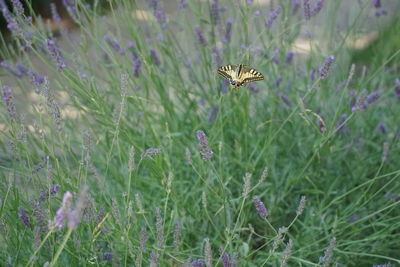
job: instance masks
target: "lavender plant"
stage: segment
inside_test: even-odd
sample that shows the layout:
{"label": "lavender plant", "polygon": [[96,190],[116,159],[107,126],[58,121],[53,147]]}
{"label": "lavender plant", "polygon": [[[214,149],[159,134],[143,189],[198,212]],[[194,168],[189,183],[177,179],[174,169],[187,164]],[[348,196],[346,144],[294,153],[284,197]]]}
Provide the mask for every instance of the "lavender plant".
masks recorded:
{"label": "lavender plant", "polygon": [[[383,45],[372,61],[352,62],[360,35],[390,26],[400,30],[400,23],[394,19],[400,7],[397,0],[324,1],[320,0],[288,1],[230,1],[226,0],[192,1],[173,0],[103,1],[65,0],[62,7],[51,2],[48,8],[51,20],[34,13],[30,1],[12,1],[10,6],[0,0],[1,13],[6,21],[8,32],[1,35],[0,100],[0,266],[70,266],[93,265],[134,266],[395,266],[400,263],[398,238],[400,223],[399,205],[400,185],[398,116],[400,109],[399,51]],[[265,80],[234,91],[216,75],[217,67],[224,64],[243,64],[252,66],[264,74]]]}

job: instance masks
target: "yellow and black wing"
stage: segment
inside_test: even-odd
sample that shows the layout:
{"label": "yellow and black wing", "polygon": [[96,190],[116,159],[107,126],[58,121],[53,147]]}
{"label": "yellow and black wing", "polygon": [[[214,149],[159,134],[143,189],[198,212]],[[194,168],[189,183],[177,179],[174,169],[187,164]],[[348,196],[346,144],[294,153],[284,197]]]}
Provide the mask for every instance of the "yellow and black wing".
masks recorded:
{"label": "yellow and black wing", "polygon": [[225,79],[232,80],[236,77],[236,65],[225,65],[227,66],[222,66],[218,68],[218,74],[224,77]]}
{"label": "yellow and black wing", "polygon": [[247,83],[262,80],[264,79],[264,76],[259,72],[253,68],[252,68],[248,66],[244,66],[242,72],[241,70],[240,75],[238,79],[240,83]]}

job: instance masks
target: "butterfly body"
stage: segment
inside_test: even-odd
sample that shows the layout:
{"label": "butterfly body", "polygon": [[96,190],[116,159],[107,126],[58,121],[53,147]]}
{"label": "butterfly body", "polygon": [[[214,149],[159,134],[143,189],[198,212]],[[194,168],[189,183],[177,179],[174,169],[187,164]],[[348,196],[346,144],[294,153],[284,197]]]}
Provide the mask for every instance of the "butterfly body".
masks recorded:
{"label": "butterfly body", "polygon": [[254,69],[248,66],[241,64],[237,64],[239,65],[229,65],[223,66],[218,68],[218,74],[227,79],[234,88],[239,88],[245,84],[246,83],[265,79],[264,78],[264,77],[261,73]]}

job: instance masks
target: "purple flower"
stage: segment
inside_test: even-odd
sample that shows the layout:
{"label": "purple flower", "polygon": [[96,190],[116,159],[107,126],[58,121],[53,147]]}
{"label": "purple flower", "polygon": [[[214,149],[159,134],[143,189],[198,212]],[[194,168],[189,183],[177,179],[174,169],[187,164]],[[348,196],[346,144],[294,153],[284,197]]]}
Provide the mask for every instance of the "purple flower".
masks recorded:
{"label": "purple flower", "polygon": [[387,129],[385,123],[382,122],[378,124],[378,128],[383,135],[386,135],[387,133]]}
{"label": "purple flower", "polygon": [[274,11],[270,13],[266,22],[265,25],[268,28],[266,29],[270,29],[271,28],[273,23],[277,18],[281,11],[281,7],[277,7]]}
{"label": "purple flower", "polygon": [[236,266],[236,264],[233,256],[231,259],[230,255],[225,252],[223,248],[221,248],[219,249],[220,255],[220,259],[222,262],[224,267],[232,267]]}
{"label": "purple flower", "polygon": [[111,252],[107,252],[103,253],[103,260],[107,261],[111,261],[113,257],[113,253]]}
{"label": "purple flower", "polygon": [[24,208],[23,207],[19,207],[18,212],[19,217],[24,225],[29,228],[32,228],[32,226],[29,220],[29,216],[26,213]]}
{"label": "purple flower", "polygon": [[[49,197],[53,196],[59,192],[60,186],[61,185],[57,184],[53,186],[49,188],[49,189],[42,192],[39,197],[39,202],[44,202]],[[44,162],[46,163],[47,162],[47,158]]]}
{"label": "purple flower", "polygon": [[223,60],[217,47],[214,47],[212,51],[212,55],[217,66],[221,66],[223,64]]}
{"label": "purple flower", "polygon": [[12,4],[17,16],[20,17],[24,14],[24,8],[22,4],[19,0],[11,0]]}
{"label": "purple flower", "polygon": [[296,13],[300,7],[301,5],[301,1],[299,0],[292,0],[293,13]]}
{"label": "purple flower", "polygon": [[400,79],[397,78],[395,81],[395,85],[394,90],[395,95],[399,100],[400,98]]}
{"label": "purple flower", "polygon": [[68,227],[71,229],[76,229],[82,217],[82,215],[87,205],[88,201],[88,186],[84,185],[79,194],[77,202],[74,210],[71,211],[68,215]]}
{"label": "purple flower", "polygon": [[286,56],[286,63],[291,63],[295,54],[295,51],[291,50],[293,51],[289,51]]}
{"label": "purple flower", "polygon": [[158,4],[157,0],[148,0],[147,3],[147,5],[149,8],[156,9]]}
{"label": "purple flower", "polygon": [[367,102],[368,104],[372,104],[375,103],[380,96],[380,91],[375,91],[371,93],[372,94],[367,95]]}
{"label": "purple flower", "polygon": [[261,11],[260,10],[256,10],[254,13],[255,16],[257,16],[261,15]]}
{"label": "purple flower", "polygon": [[324,3],[324,0],[318,0],[316,4],[313,8],[311,12],[311,16],[315,16],[320,12],[323,7]]}
{"label": "purple flower", "polygon": [[338,132],[346,132],[348,131],[347,126],[345,129],[345,122],[347,118],[347,113],[346,115],[345,113],[341,115],[339,119],[335,125],[335,130]]}
{"label": "purple flower", "polygon": [[231,39],[232,31],[232,29],[233,19],[229,18],[228,17],[227,21],[225,33],[225,36],[223,42],[225,43],[229,43]]}
{"label": "purple flower", "polygon": [[280,50],[278,49],[276,49],[272,51],[272,54],[271,61],[277,64],[279,63],[279,54]]}
{"label": "purple flower", "polygon": [[282,101],[289,107],[292,105],[291,102],[288,97],[284,94],[278,91],[276,92]]}
{"label": "purple flower", "polygon": [[50,228],[55,231],[59,231],[60,230],[64,227],[69,214],[71,210],[72,194],[68,191],[64,194],[62,203],[59,209],[57,210],[56,215],[54,220],[50,222]]}
{"label": "purple flower", "polygon": [[8,114],[12,120],[16,120],[17,116],[16,109],[13,99],[12,91],[10,87],[6,86],[3,86],[2,91],[2,98],[5,105],[7,109]]}
{"label": "purple flower", "polygon": [[303,4],[303,8],[304,14],[305,19],[309,20],[311,17],[311,11],[310,4],[310,0],[304,0]]}
{"label": "purple flower", "polygon": [[324,64],[319,70],[320,78],[322,79],[326,79],[328,77],[328,73],[331,66],[334,60],[334,56],[330,55],[326,60]]}
{"label": "purple flower", "polygon": [[367,95],[367,91],[364,89],[361,93],[361,94],[358,98],[355,105],[351,108],[352,112],[359,110],[367,109],[368,105]]}
{"label": "purple flower", "polygon": [[153,48],[151,48],[150,51],[150,55],[152,59],[153,65],[154,63],[157,67],[158,66],[160,65],[160,61],[157,54],[156,50]]}
{"label": "purple flower", "polygon": [[204,132],[205,131],[199,130],[196,134],[199,142],[200,152],[204,161],[208,161],[212,159],[213,153],[210,148]]}
{"label": "purple flower", "polygon": [[156,9],[154,9],[153,13],[156,18],[157,22],[159,23],[161,28],[164,29],[167,27],[167,20],[166,13],[161,9],[158,5]]}
{"label": "purple flower", "polygon": [[206,263],[204,259],[198,259],[191,262],[191,263],[193,267],[201,267],[206,265]]}
{"label": "purple flower", "polygon": [[379,8],[383,5],[381,5],[381,0],[372,0],[372,4],[374,8]]}
{"label": "purple flower", "polygon": [[208,121],[210,122],[214,122],[219,112],[219,108],[218,106],[216,107],[211,108],[210,113],[209,111]]}
{"label": "purple flower", "polygon": [[163,149],[163,148],[161,145],[160,147],[154,148],[150,148],[146,150],[146,151],[141,154],[141,159],[144,159],[150,156],[154,156],[159,154]]}
{"label": "purple flower", "polygon": [[108,35],[104,35],[104,37],[103,37],[106,42],[113,48],[113,50],[122,55],[125,54],[125,50],[120,47],[119,43],[116,39],[112,40],[111,39]]}
{"label": "purple flower", "polygon": [[201,30],[200,26],[196,26],[195,29],[196,37],[199,43],[204,46],[207,45],[207,41],[204,36],[202,29]]}
{"label": "purple flower", "polygon": [[75,18],[77,10],[75,3],[75,0],[63,0],[62,2],[64,6],[67,10],[71,17]]}
{"label": "purple flower", "polygon": [[247,0],[247,4],[250,5],[253,3],[253,0]]}
{"label": "purple flower", "polygon": [[187,6],[187,0],[178,0],[178,2],[179,2],[177,6],[181,8],[186,8]]}
{"label": "purple flower", "polygon": [[279,86],[283,80],[284,79],[280,76],[274,81],[276,82],[274,82],[276,87],[280,87]]}
{"label": "purple flower", "polygon": [[60,71],[66,67],[66,62],[62,55],[62,54],[59,48],[54,40],[50,39],[51,40],[47,40],[47,48],[53,58],[53,61],[57,63],[58,63],[58,71]]}
{"label": "purple flower", "polygon": [[315,80],[315,72],[316,72],[314,68],[311,68],[310,72],[309,73],[310,80],[313,81]]}
{"label": "purple flower", "polygon": [[256,209],[258,212],[260,217],[264,219],[268,216],[268,212],[266,208],[265,207],[264,203],[262,202],[258,196],[254,196],[253,199],[253,201],[255,205]]}
{"label": "purple flower", "polygon": [[217,25],[219,21],[220,17],[219,12],[220,8],[218,2],[218,0],[211,0],[210,11],[210,16],[211,22],[213,25]]}
{"label": "purple flower", "polygon": [[56,23],[57,24],[61,24],[61,18],[57,10],[55,3],[51,3],[50,6],[52,17],[52,18]]}
{"label": "purple flower", "polygon": [[377,17],[387,15],[388,14],[387,10],[383,9],[379,9],[381,10],[377,10],[375,13],[376,18]]}
{"label": "purple flower", "polygon": [[39,85],[44,83],[45,79],[45,76],[40,75],[36,74],[33,70],[28,70],[28,74],[33,82],[34,82],[35,85]]}
{"label": "purple flower", "polygon": [[252,94],[253,92],[254,94],[259,92],[260,90],[260,88],[254,83],[249,83],[249,88]]}
{"label": "purple flower", "polygon": [[136,78],[140,76],[139,75],[141,71],[141,60],[139,56],[135,53],[133,52],[129,52],[130,55],[133,62],[132,69],[133,73]]}

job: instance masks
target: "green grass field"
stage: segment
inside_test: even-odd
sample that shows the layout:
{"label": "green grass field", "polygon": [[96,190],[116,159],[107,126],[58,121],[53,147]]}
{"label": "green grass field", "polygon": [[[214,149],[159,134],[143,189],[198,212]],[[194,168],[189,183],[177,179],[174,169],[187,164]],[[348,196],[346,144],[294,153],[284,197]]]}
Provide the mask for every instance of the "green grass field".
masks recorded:
{"label": "green grass field", "polygon": [[[400,108],[399,41],[400,21],[395,18],[400,9],[399,3],[361,0],[350,4],[345,1],[276,1],[269,6],[263,1],[194,0],[182,1],[108,1],[103,3],[68,0],[64,4],[77,28],[66,29],[54,13],[52,22],[46,23],[25,3],[23,7],[13,0],[13,6],[0,4],[12,37],[2,36],[0,78],[2,96],[0,122],[0,266],[372,266],[400,266],[400,142]],[[265,79],[234,89],[216,72],[219,66],[239,63],[251,66],[263,74]],[[376,41],[362,51],[351,46],[360,35],[377,29]]]}

